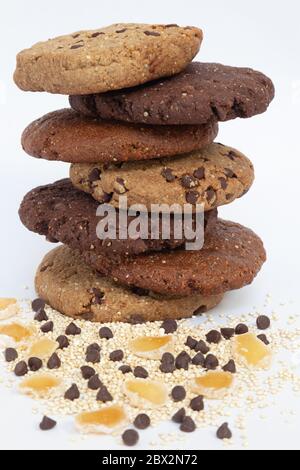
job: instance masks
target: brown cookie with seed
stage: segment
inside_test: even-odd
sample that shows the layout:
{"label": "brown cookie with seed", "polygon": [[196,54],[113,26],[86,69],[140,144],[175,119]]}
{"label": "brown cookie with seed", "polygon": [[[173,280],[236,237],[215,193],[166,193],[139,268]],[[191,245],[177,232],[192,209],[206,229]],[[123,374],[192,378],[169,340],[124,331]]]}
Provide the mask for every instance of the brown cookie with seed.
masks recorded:
{"label": "brown cookie with seed", "polygon": [[218,123],[213,120],[201,126],[154,126],[125,123],[114,121],[103,121],[84,116],[71,109],[62,109],[48,114],[30,124],[22,134],[22,148],[31,156],[48,160],[55,160],[73,163],[91,163],[96,162],[109,163],[136,160],[145,160],[176,155],[202,148],[212,143],[218,132]]}
{"label": "brown cookie with seed", "polygon": [[221,301],[222,295],[206,297],[197,294],[189,297],[183,297],[159,296],[145,290],[132,289],[118,285],[112,281],[97,274],[84,263],[78,252],[72,251],[68,247],[62,246],[52,251],[45,257],[37,271],[35,283],[39,296],[55,309],[68,316],[78,319],[84,319],[96,322],[131,322],[136,315],[142,316],[144,321],[155,321],[170,318],[178,319],[192,316],[200,307],[207,310],[212,308]]}
{"label": "brown cookie with seed", "polygon": [[143,289],[147,289],[163,295],[172,295],[187,296],[199,293],[206,296],[217,295],[233,289],[238,289],[252,282],[266,260],[266,254],[262,241],[255,233],[239,224],[219,219],[213,228],[206,233],[204,245],[200,251],[188,251],[184,249],[179,249],[163,253],[150,254],[129,258],[119,265],[114,264],[107,258],[95,255],[92,251],[83,253],[84,260],[99,272],[112,278],[116,281],[128,286],[136,286]]}
{"label": "brown cookie with seed", "polygon": [[[66,179],[48,185],[39,187],[33,190],[26,195],[20,207],[19,213],[22,223],[30,230],[44,236],[51,241],[58,241],[81,251],[91,250],[98,254],[110,257],[119,262],[125,257],[131,255],[136,255],[153,251],[158,251],[180,247],[185,243],[186,239],[183,230],[181,238],[174,233],[175,227],[175,218],[171,216],[171,231],[169,239],[164,239],[161,224],[159,226],[159,239],[151,239],[151,220],[147,220],[149,228],[146,239],[121,239],[118,229],[116,239],[112,237],[102,241],[97,234],[97,226],[103,218],[96,215],[99,203],[87,194],[74,188],[70,180]],[[210,229],[217,221],[217,209],[204,213],[204,221],[205,229]],[[133,221],[134,217],[128,217],[128,228]]]}
{"label": "brown cookie with seed", "polygon": [[[253,166],[249,159],[240,152],[230,147],[214,143],[200,150],[184,155],[170,158],[150,160],[146,162],[129,162],[117,165],[89,164],[72,164],[70,172],[70,177],[74,185],[79,189],[90,194],[98,201],[103,201],[108,193],[110,196],[110,204],[119,207],[120,197],[126,195],[128,206],[141,203],[150,211],[153,204],[178,204],[181,210],[186,203],[194,205],[203,203],[205,211],[227,204],[244,195],[252,185],[254,178],[254,171]],[[91,183],[91,176],[95,173],[95,177]]]}
{"label": "brown cookie with seed", "polygon": [[158,125],[168,125],[203,124],[214,118],[220,121],[225,121],[239,117],[246,118],[265,112],[274,96],[274,86],[271,80],[260,72],[247,68],[226,66],[221,64],[193,62],[181,73],[173,77],[161,80],[128,90],[122,90],[111,93],[82,96],[70,96],[71,107],[82,113],[107,119],[113,119],[131,122]]}

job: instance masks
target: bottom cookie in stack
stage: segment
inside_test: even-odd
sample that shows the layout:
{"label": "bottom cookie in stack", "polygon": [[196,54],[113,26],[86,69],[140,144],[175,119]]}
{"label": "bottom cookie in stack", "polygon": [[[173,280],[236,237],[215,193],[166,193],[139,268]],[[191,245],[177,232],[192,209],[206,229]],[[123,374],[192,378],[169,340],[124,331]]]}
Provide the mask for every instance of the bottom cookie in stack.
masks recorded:
{"label": "bottom cookie in stack", "polygon": [[154,321],[168,319],[178,319],[191,317],[211,309],[217,305],[223,298],[223,294],[211,296],[203,296],[199,294],[185,297],[166,296],[155,294],[145,290],[118,285],[112,281],[94,272],[91,267],[85,264],[78,251],[65,246],[60,246],[46,255],[38,269],[35,280],[36,290],[39,296],[43,299],[53,308],[68,316],[78,319],[83,319],[95,322],[127,322],[136,323],[146,321]]}

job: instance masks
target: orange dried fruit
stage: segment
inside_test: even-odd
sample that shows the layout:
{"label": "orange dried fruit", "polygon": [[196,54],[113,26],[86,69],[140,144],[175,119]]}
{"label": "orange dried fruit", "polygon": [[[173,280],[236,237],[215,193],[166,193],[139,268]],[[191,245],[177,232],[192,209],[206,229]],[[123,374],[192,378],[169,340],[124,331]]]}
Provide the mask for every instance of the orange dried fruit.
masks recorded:
{"label": "orange dried fruit", "polygon": [[119,430],[123,428],[128,423],[128,419],[125,411],[123,407],[119,405],[112,405],[110,406],[106,406],[96,411],[88,412],[84,412],[76,416],[75,421],[76,427],[82,432],[87,433],[106,434],[110,434]]}
{"label": "orange dried fruit", "polygon": [[165,335],[163,336],[148,336],[138,337],[131,341],[130,340],[129,346],[130,350],[136,355],[143,358],[154,359],[160,359],[163,353],[167,352],[171,352],[173,349],[173,337],[170,335]]}
{"label": "orange dried fruit", "polygon": [[19,307],[17,301],[17,299],[13,298],[0,298],[0,321],[10,318],[15,315],[19,312]]}
{"label": "orange dried fruit", "polygon": [[260,369],[266,369],[271,366],[272,356],[272,352],[269,346],[260,340],[255,334],[251,333],[247,333],[242,335],[236,336],[232,341],[232,345],[233,353],[237,362],[241,363],[243,365]]}
{"label": "orange dried fruit", "polygon": [[193,380],[192,386],[192,390],[196,393],[205,397],[213,399],[218,399],[223,398],[226,393],[232,386],[234,382],[234,377],[232,373],[221,371],[210,371],[197,377]]}
{"label": "orange dried fruit", "polygon": [[0,336],[5,336],[9,338],[16,343],[20,343],[20,342],[28,340],[33,334],[35,330],[34,329],[33,327],[29,327],[21,323],[15,322],[11,323],[0,326]]}
{"label": "orange dried fruit", "polygon": [[143,379],[133,379],[125,382],[124,387],[124,391],[130,400],[131,404],[134,406],[142,408],[144,407],[153,408],[161,406],[165,404],[168,398],[168,392],[167,387],[163,384],[159,382]]}
{"label": "orange dried fruit", "polygon": [[42,399],[54,389],[59,387],[62,383],[61,379],[51,374],[43,373],[39,373],[41,374],[36,374],[26,378],[20,383],[19,388],[21,392],[29,395],[36,396],[40,396]]}
{"label": "orange dried fruit", "polygon": [[45,337],[46,338],[43,338],[39,339],[32,343],[27,353],[28,357],[36,357],[40,359],[44,359],[48,358],[57,350],[59,345],[57,342]]}

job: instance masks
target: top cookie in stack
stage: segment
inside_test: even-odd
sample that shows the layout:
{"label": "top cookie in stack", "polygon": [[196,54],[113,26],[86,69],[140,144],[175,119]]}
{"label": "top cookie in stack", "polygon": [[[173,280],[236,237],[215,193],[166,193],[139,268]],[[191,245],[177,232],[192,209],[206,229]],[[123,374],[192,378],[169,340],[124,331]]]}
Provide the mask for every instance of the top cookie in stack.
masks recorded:
{"label": "top cookie in stack", "polygon": [[[51,241],[60,241],[70,247],[49,257],[42,264],[37,275],[37,289],[46,301],[66,314],[100,321],[114,310],[113,319],[126,320],[142,305],[137,296],[155,296],[155,310],[151,317],[145,313],[147,319],[169,317],[188,316],[199,311],[199,307],[215,305],[227,290],[239,288],[251,282],[266,259],[262,241],[252,232],[239,225],[217,219],[217,208],[242,196],[250,189],[254,179],[253,165],[247,157],[233,148],[213,142],[218,132],[218,122],[240,117],[245,118],[264,112],[275,95],[272,81],[261,73],[247,68],[240,68],[211,63],[191,62],[200,49],[203,36],[201,29],[174,25],[117,24],[100,30],[78,32],[39,43],[19,53],[14,78],[17,85],[25,91],[44,91],[70,95],[71,108],[55,111],[35,121],[26,128],[21,139],[24,150],[34,157],[71,163],[70,179],[35,189],[26,196],[20,208],[21,221],[31,230],[46,236]],[[96,214],[97,202],[110,204],[118,209],[121,194],[127,196],[128,204],[143,204],[149,211],[152,204],[167,204],[183,208],[185,204],[191,204],[195,212],[201,203],[204,208],[205,243],[201,254],[183,249],[187,238],[175,236],[175,217],[169,241],[164,239],[160,230],[156,241],[150,238],[150,221],[147,241],[140,238],[124,242],[117,231],[117,240],[99,241],[94,233],[99,219]],[[98,295],[102,280],[98,278],[97,296],[91,280],[95,283],[95,275],[87,272],[90,268],[122,285],[121,298],[126,298],[126,315],[118,314],[106,294]],[[84,273],[79,296],[75,303],[70,270]],[[64,272],[68,278],[67,290]]]}

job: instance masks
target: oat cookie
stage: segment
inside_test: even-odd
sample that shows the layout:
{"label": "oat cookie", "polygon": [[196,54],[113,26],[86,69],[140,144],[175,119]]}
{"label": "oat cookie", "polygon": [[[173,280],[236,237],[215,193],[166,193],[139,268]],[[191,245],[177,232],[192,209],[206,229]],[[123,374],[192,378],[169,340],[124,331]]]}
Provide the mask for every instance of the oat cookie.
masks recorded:
{"label": "oat cookie", "polygon": [[77,94],[102,93],[108,91],[135,86],[149,81],[181,72],[195,56],[199,50],[203,36],[202,31],[194,27],[180,27],[176,25],[116,24],[111,26],[90,31],[81,31],[40,42],[18,54],[14,80],[21,89],[27,91],[46,91],[51,93],[68,94]]}

